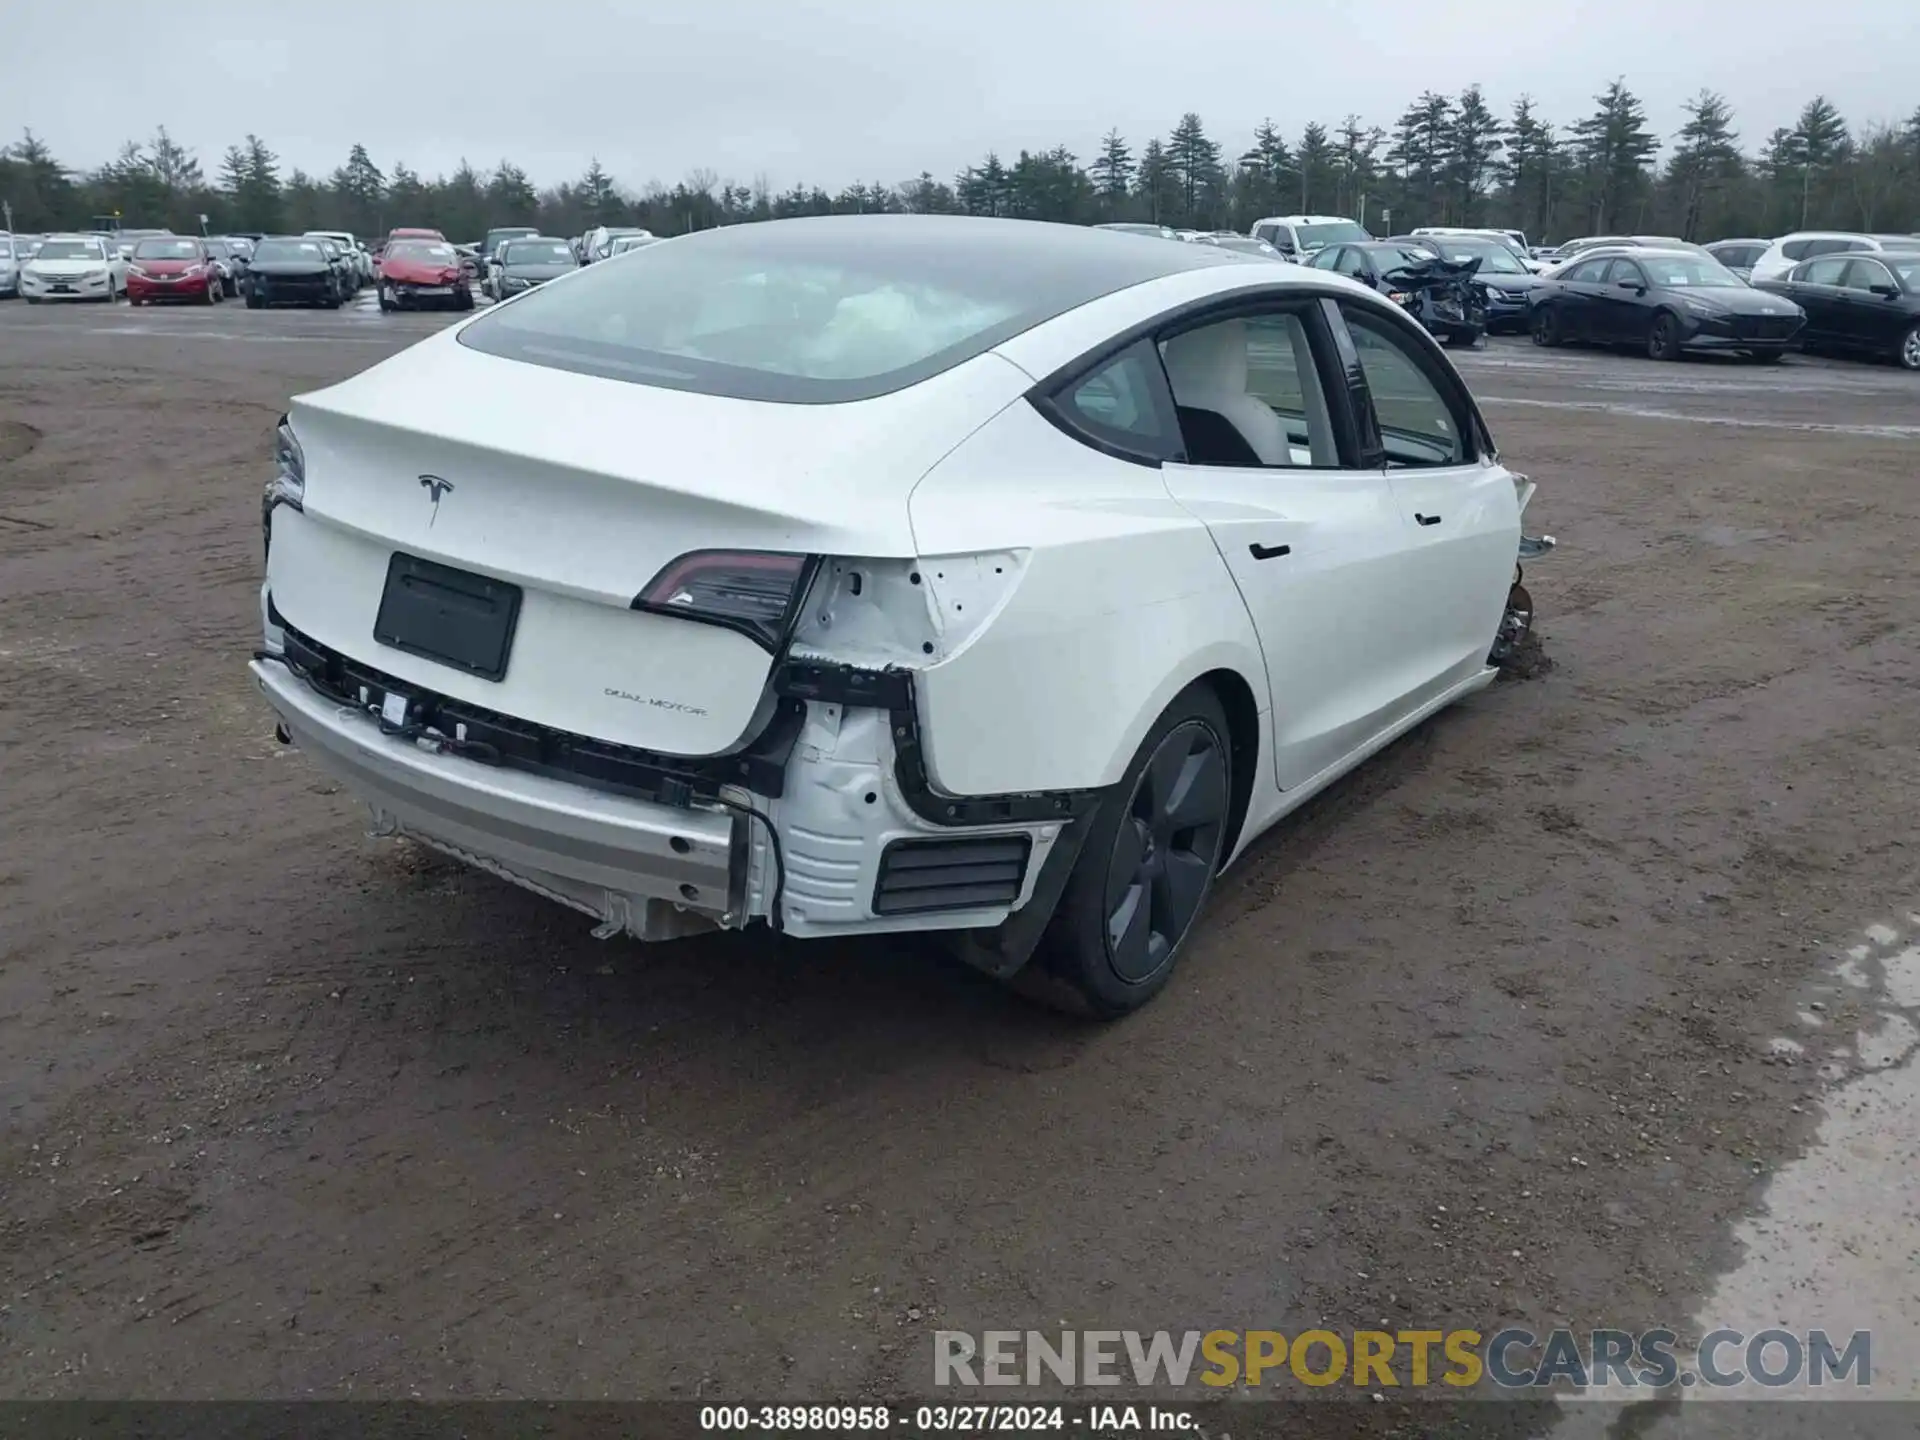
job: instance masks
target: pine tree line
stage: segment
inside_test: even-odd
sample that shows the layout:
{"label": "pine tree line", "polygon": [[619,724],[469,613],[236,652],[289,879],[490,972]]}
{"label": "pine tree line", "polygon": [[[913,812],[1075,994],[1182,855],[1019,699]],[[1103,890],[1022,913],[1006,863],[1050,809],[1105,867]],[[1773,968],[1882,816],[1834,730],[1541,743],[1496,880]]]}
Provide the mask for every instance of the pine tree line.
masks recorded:
{"label": "pine tree line", "polygon": [[119,214],[127,224],[194,230],[205,213],[212,231],[342,229],[373,236],[399,224],[433,225],[456,239],[475,239],[490,225],[533,224],[552,234],[576,234],[597,224],[638,224],[664,234],[758,219],[829,213],[901,212],[997,215],[1082,223],[1145,219],[1182,227],[1244,230],[1261,215],[1301,211],[1353,215],[1381,234],[1427,223],[1522,227],[1537,242],[1593,232],[1671,233],[1700,241],[1735,234],[1769,236],[1800,227],[1920,231],[1920,106],[1903,124],[1850,126],[1824,95],[1808,100],[1795,123],[1745,147],[1726,98],[1704,89],[1685,105],[1685,122],[1664,149],[1636,96],[1618,79],[1596,96],[1591,113],[1557,126],[1524,94],[1501,116],[1476,84],[1454,96],[1427,90],[1386,129],[1349,114],[1332,129],[1316,120],[1291,140],[1268,120],[1236,156],[1189,111],[1168,135],[1135,146],[1114,130],[1085,161],[1065,146],[986,157],[946,182],[926,172],[906,183],[770,189],[764,179],[744,185],[698,170],[676,185],[625,191],[594,159],[579,180],[540,189],[510,160],[483,173],[464,161],[451,175],[427,179],[398,161],[384,173],[360,143],[328,177],[288,168],[258,135],[228,149],[213,177],[162,128],[89,173],[71,171],[32,132],[0,151],[0,193],[20,231],[84,227],[94,215]]}

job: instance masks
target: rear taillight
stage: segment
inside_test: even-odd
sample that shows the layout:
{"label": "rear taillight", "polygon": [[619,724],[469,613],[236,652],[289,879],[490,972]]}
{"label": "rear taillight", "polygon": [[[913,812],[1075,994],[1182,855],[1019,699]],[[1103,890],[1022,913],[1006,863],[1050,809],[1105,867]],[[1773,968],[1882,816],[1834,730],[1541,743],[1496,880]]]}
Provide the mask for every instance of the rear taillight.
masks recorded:
{"label": "rear taillight", "polygon": [[718,625],[739,631],[771,650],[785,641],[817,564],[817,557],[778,553],[711,550],[688,553],[669,563],[632,602],[632,608]]}
{"label": "rear taillight", "polygon": [[272,511],[282,504],[296,510],[303,510],[304,494],[304,459],[302,450],[290,427],[288,417],[283,416],[276,431],[274,445],[274,468],[264,487],[262,504],[263,548],[270,549]]}

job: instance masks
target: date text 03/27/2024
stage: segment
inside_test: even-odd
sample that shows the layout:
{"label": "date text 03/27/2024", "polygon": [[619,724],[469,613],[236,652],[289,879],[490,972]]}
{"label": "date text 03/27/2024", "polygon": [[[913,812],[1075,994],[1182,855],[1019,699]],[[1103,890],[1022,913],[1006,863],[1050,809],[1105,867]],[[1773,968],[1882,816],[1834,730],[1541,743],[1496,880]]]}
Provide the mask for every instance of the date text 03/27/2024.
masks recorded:
{"label": "date text 03/27/2024", "polygon": [[912,1408],[881,1405],[717,1405],[700,1407],[700,1427],[703,1432],[727,1434],[834,1432],[881,1433],[896,1429],[905,1434],[974,1434],[1067,1431],[1088,1435],[1122,1434],[1140,1432],[1178,1433],[1198,1431],[1197,1418],[1187,1409],[1164,1405],[1100,1404],[1070,1407],[1057,1404],[923,1404]]}

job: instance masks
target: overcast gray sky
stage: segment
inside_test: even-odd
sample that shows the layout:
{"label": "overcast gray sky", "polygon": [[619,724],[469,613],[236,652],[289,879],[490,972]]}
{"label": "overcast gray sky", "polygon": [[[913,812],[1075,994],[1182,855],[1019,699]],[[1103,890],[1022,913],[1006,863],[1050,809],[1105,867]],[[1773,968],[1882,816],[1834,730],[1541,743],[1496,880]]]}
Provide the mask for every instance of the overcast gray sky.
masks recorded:
{"label": "overcast gray sky", "polygon": [[431,175],[467,159],[483,170],[506,156],[543,184],[578,176],[592,154],[627,188],[705,168],[740,182],[898,182],[928,169],[944,180],[985,153],[1066,144],[1086,159],[1111,125],[1138,147],[1191,108],[1235,154],[1264,115],[1294,138],[1310,119],[1336,124],[1349,110],[1385,127],[1422,87],[1452,92],[1478,81],[1501,113],[1524,90],[1557,122],[1578,118],[1604,83],[1623,75],[1664,139],[1680,124],[1682,102],[1704,85],[1728,95],[1749,150],[1823,91],[1852,123],[1900,120],[1920,103],[1920,0],[1850,0],[1844,26],[1812,23],[1821,9],[1783,0],[1360,0],[1266,0],[696,0],[167,0],[167,4],[86,6],[67,0],[3,0],[0,23],[0,141],[31,125],[67,164],[86,169],[162,123],[215,174],[224,147],[255,130],[291,165],[325,175],[359,139],[385,171],[398,160]]}

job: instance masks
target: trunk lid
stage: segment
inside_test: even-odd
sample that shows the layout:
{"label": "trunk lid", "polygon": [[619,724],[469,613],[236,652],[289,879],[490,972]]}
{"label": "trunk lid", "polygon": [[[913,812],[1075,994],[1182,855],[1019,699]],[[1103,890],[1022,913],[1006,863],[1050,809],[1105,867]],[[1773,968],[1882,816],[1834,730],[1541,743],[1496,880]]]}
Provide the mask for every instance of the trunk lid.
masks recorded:
{"label": "trunk lid", "polygon": [[[277,607],[292,625],[335,650],[424,688],[563,731],[689,757],[733,750],[758,731],[772,655],[752,638],[721,626],[631,609],[634,598],[677,558],[710,549],[901,557],[916,553],[906,502],[913,484],[946,452],[1032,384],[1015,365],[988,354],[896,395],[845,405],[786,405],[736,400],[587,376],[490,356],[461,346],[450,330],[340,385],[296,399],[289,413],[306,462],[304,513],[276,512],[268,578]],[[504,676],[494,681],[373,639],[391,559],[395,552],[516,585],[523,591]]]}

